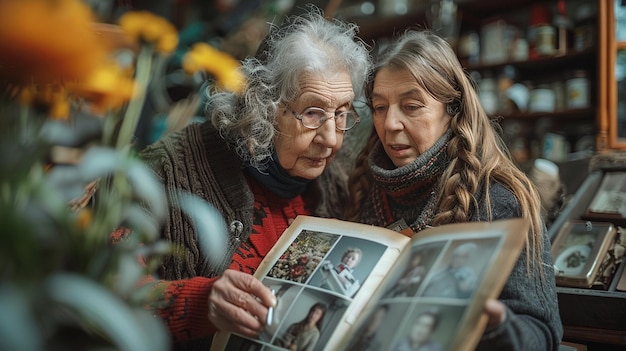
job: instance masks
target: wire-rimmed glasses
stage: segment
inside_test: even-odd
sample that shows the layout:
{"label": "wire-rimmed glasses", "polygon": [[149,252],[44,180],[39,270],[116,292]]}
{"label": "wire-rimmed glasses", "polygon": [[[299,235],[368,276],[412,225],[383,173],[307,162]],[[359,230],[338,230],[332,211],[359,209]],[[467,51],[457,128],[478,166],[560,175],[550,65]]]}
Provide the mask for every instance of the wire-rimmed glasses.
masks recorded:
{"label": "wire-rimmed glasses", "polygon": [[[330,113],[318,107],[309,107],[299,114],[290,108],[290,110],[296,119],[300,120],[303,126],[310,129],[317,129],[323,125],[328,119],[334,118],[336,129],[342,131],[346,131],[351,129],[358,123],[360,122],[360,118],[355,111],[345,111],[337,113]],[[332,114],[332,118],[328,116]]]}

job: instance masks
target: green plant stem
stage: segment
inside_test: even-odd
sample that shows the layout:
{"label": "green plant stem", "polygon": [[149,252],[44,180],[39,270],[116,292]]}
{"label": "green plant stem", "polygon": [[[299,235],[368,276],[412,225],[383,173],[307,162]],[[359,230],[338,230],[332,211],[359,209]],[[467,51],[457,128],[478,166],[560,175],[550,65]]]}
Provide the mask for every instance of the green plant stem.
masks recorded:
{"label": "green plant stem", "polygon": [[115,126],[119,123],[120,119],[119,115],[111,111],[110,110],[104,120],[103,131],[102,135],[103,135],[102,139],[103,145],[112,147],[114,144],[114,140]]}
{"label": "green plant stem", "polygon": [[27,142],[29,137],[28,125],[29,123],[29,108],[25,106],[21,106],[19,109],[19,118],[20,122],[19,129],[22,132],[20,136],[22,142]]}
{"label": "green plant stem", "polygon": [[121,151],[125,154],[130,150],[130,146],[143,108],[146,96],[146,92],[150,78],[153,52],[154,50],[152,45],[143,44],[138,55],[136,67],[136,80],[138,95],[130,101],[125,113],[116,143],[116,149]]}
{"label": "green plant stem", "polygon": [[[151,77],[154,47],[149,44],[143,44],[137,57],[135,81],[137,85],[137,94],[128,104],[122,119],[120,129],[116,139],[110,141],[110,145],[115,145],[115,149],[119,152],[121,161],[124,162],[130,154],[132,146],[132,140],[138,123],[141,116],[142,109],[145,102],[147,88]],[[106,214],[103,216],[95,216],[97,223],[94,223],[93,228],[96,228],[93,238],[98,238],[102,230],[108,230],[113,231],[117,229],[113,227],[120,223],[123,215],[123,208],[109,206],[112,204],[124,203],[130,196],[131,191],[128,187],[127,181],[123,172],[118,172],[113,173],[110,178],[100,180],[100,187],[97,211],[102,211]],[[107,145],[112,135],[105,135]],[[112,131],[104,131],[107,134]]]}
{"label": "green plant stem", "polygon": [[[89,231],[85,240],[85,250],[93,254],[105,249],[109,245],[110,235],[115,231],[119,229],[124,219],[124,214],[128,204],[132,198],[132,190],[126,180],[124,172],[117,170],[109,177],[100,179],[99,184],[99,195],[96,199],[96,205],[94,209],[93,221],[89,227]],[[126,167],[122,164],[121,168]]]}

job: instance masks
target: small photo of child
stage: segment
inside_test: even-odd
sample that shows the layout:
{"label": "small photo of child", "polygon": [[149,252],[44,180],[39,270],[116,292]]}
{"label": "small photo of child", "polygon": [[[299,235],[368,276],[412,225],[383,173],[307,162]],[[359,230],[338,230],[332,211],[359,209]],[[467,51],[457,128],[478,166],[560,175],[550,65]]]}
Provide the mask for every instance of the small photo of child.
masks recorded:
{"label": "small photo of child", "polygon": [[381,244],[367,240],[351,237],[341,237],[320,264],[310,281],[310,285],[319,287],[342,295],[348,297],[353,297],[360,288],[376,264],[385,250],[385,246]]}
{"label": "small photo of child", "polygon": [[343,254],[341,260],[334,268],[330,260],[323,261],[322,270],[326,273],[328,281],[329,279],[336,279],[331,276],[335,276],[339,283],[340,291],[348,296],[352,296],[355,291],[357,290],[360,285],[359,280],[353,276],[353,270],[360,262],[363,254],[360,248],[348,248]]}

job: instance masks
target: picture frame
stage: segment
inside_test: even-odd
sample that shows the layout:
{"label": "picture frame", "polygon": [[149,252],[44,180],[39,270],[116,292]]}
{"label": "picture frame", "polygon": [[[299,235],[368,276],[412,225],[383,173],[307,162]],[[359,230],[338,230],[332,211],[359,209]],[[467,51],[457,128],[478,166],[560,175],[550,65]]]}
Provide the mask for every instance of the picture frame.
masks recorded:
{"label": "picture frame", "polygon": [[616,226],[609,222],[595,222],[579,220],[569,220],[564,224],[555,237],[551,250],[555,270],[556,282],[558,286],[586,288],[591,287],[596,278],[603,259],[614,241],[617,231]]}
{"label": "picture frame", "polygon": [[606,221],[621,226],[626,226],[626,171],[612,171],[604,173],[600,185],[582,217],[583,219],[602,222]]}
{"label": "picture frame", "polygon": [[623,269],[619,278],[616,288],[616,290],[622,291],[626,291],[626,269]]}

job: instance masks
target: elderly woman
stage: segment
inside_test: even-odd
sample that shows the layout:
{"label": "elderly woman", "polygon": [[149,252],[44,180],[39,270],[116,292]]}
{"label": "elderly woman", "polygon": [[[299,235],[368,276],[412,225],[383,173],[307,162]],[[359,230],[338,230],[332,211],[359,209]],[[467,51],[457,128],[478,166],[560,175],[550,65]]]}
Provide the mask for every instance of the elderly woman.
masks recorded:
{"label": "elderly woman", "polygon": [[516,167],[496,129],[481,106],[473,84],[468,78],[448,43],[436,35],[425,31],[408,31],[385,51],[376,61],[372,74],[373,79],[365,92],[373,114],[374,130],[365,150],[359,157],[350,181],[351,200],[346,216],[350,219],[381,226],[402,223],[417,232],[429,226],[468,221],[488,221],[516,217],[525,218],[531,225],[526,244],[498,300],[489,300],[484,308],[489,317],[487,328],[478,346],[479,350],[558,350],[563,331],[559,315],[549,240],[540,215],[540,198],[531,181]]}
{"label": "elderly woman", "polygon": [[145,149],[141,156],[153,168],[169,191],[181,189],[203,197],[220,211],[230,228],[230,234],[223,257],[209,260],[203,256],[194,227],[180,211],[172,209],[162,231],[163,237],[182,248],[182,254],[167,257],[161,266],[158,286],[164,305],[157,311],[167,324],[173,337],[176,349],[198,349],[207,350],[213,333],[220,329],[254,337],[263,328],[269,306],[276,304],[271,291],[251,275],[293,219],[299,215],[334,215],[328,211],[328,188],[322,189],[315,184],[341,148],[345,133],[359,121],[353,109],[353,102],[364,82],[370,67],[369,54],[364,44],[356,38],[356,26],[326,19],[315,9],[306,14],[291,19],[279,29],[271,31],[254,58],[243,60],[243,70],[248,79],[242,94],[221,92],[210,95],[207,110],[211,121],[191,125]]}

